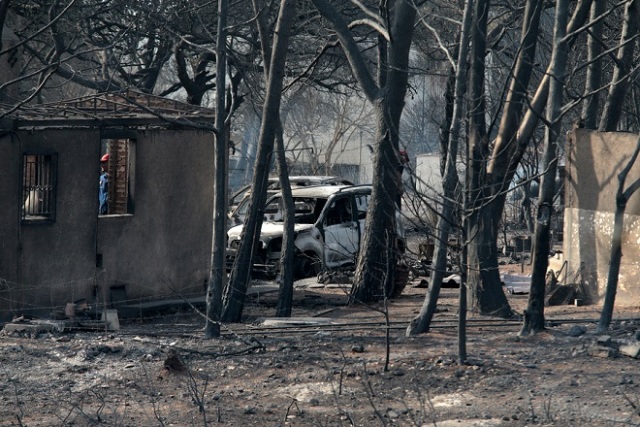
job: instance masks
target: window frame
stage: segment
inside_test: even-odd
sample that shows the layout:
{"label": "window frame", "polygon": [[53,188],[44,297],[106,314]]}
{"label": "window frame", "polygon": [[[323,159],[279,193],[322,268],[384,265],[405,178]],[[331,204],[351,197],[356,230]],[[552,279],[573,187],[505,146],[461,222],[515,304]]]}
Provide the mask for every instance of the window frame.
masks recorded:
{"label": "window frame", "polygon": [[[107,214],[102,214],[98,213],[98,217],[102,218],[113,217],[127,217],[135,215],[135,198],[136,176],[137,150],[138,136],[136,132],[125,130],[120,130],[110,129],[102,132],[100,136],[101,144],[100,156],[107,153],[111,156],[107,168],[107,173],[109,173],[109,205]],[[111,163],[111,159],[118,159],[117,147],[115,151],[111,141],[123,141],[127,146],[126,163],[127,161],[125,182],[126,190],[126,194],[124,202],[124,212],[117,212],[117,200],[116,189],[118,185],[117,165]],[[103,149],[103,144],[106,144],[106,150]]]}
{"label": "window frame", "polygon": [[[21,167],[20,192],[21,196],[20,219],[22,224],[48,223],[52,223],[56,221],[58,187],[57,183],[58,167],[58,153],[50,150],[36,149],[27,149],[22,152],[21,159]],[[49,158],[48,175],[45,186],[51,187],[48,190],[48,200],[45,202],[48,207],[47,211],[41,214],[27,213],[26,209],[32,191],[41,190],[34,187],[43,186],[37,182],[41,180],[37,176],[32,179],[27,177],[30,173],[28,171],[29,157],[35,156],[36,158],[34,174],[38,175],[42,173],[40,165],[46,164],[46,158]]]}
{"label": "window frame", "polygon": [[[345,196],[339,196],[332,199],[329,203],[329,207],[323,220],[323,227],[339,225],[343,226],[352,224],[354,222],[353,215],[353,198],[349,195]],[[337,213],[337,216],[330,214]]]}

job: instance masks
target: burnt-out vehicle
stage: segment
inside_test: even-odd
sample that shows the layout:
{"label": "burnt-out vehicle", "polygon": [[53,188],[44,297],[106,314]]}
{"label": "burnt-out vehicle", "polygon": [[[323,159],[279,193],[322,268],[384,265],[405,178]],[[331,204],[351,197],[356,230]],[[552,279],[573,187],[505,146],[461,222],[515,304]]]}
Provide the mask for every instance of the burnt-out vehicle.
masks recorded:
{"label": "burnt-out vehicle", "polygon": [[[324,185],[320,186],[297,188],[292,190],[295,212],[294,242],[295,250],[295,265],[294,276],[298,278],[311,277],[326,269],[333,269],[354,263],[359,249],[364,228],[367,209],[372,189],[370,185]],[[260,240],[254,259],[253,271],[274,277],[278,272],[284,231],[283,199],[280,193],[269,199],[265,208]],[[228,234],[227,262],[229,267],[233,266],[240,240],[243,224],[229,229]],[[405,234],[398,228],[397,233],[402,240]]]}
{"label": "burnt-out vehicle", "polygon": [[[229,222],[229,228],[243,223],[248,213],[250,201],[251,185],[246,185],[232,195],[229,200],[229,208],[228,212]],[[353,185],[353,183],[345,179],[335,176],[300,175],[302,176],[289,176],[289,183],[291,188],[305,187],[323,185]],[[269,177],[267,187],[267,199],[281,191],[281,183],[278,177]]]}

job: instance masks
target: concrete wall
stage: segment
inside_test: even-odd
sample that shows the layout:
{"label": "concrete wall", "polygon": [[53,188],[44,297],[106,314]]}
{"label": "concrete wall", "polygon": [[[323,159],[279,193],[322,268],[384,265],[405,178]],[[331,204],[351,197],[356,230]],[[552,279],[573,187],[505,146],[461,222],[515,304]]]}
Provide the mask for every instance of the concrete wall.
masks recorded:
{"label": "concrete wall", "polygon": [[5,309],[13,305],[15,299],[20,296],[13,293],[14,283],[18,280],[19,274],[18,269],[21,197],[20,188],[17,178],[21,175],[20,165],[21,159],[20,140],[18,134],[9,134],[0,138],[0,309]]}
{"label": "concrete wall", "polygon": [[[572,283],[582,280],[592,303],[599,303],[603,300],[609,265],[611,241],[614,223],[615,197],[619,183],[618,175],[628,162],[637,144],[638,135],[623,133],[603,133],[579,129],[572,135],[567,151],[567,164],[565,185],[564,252],[568,270],[567,280]],[[640,304],[640,219],[640,192],[636,192],[628,202],[625,216],[622,249],[623,253],[616,304],[627,306]],[[626,180],[626,187],[640,177],[640,161],[637,161]]]}
{"label": "concrete wall", "polygon": [[[109,292],[113,286],[123,286],[127,297],[143,299],[166,296],[170,291],[179,294],[201,293],[207,276],[210,256],[213,183],[212,146],[210,134],[196,131],[157,131],[136,133],[136,157],[135,212],[131,215],[98,217],[98,190],[100,143],[100,131],[47,129],[27,132],[21,131],[0,138],[0,318],[34,308],[45,310],[63,307],[65,303],[82,298],[108,302],[111,298]],[[57,153],[57,200],[55,222],[21,222],[22,190],[22,152],[40,149]],[[102,268],[97,268],[97,255],[102,255]]]}
{"label": "concrete wall", "polygon": [[[3,301],[3,308],[29,307],[48,309],[60,304],[60,296],[69,301],[86,296],[95,273],[95,232],[97,220],[97,204],[95,197],[98,172],[95,160],[99,152],[99,132],[89,131],[47,130],[34,132],[20,132],[4,137],[0,142],[4,152],[1,158],[0,210],[2,214],[2,249],[0,269],[0,277],[12,282],[8,287],[12,290],[11,301]],[[42,151],[49,153],[57,153],[57,179],[56,216],[54,222],[30,221],[21,221],[22,193],[22,156],[24,152]]]}
{"label": "concrete wall", "polygon": [[213,146],[210,135],[193,131],[150,131],[139,133],[136,145],[135,214],[129,215],[98,217],[98,254],[102,254],[104,274],[99,281],[109,286],[125,285],[127,298],[146,298],[172,295],[176,297],[192,293],[202,294],[208,274],[210,258],[213,193]]}

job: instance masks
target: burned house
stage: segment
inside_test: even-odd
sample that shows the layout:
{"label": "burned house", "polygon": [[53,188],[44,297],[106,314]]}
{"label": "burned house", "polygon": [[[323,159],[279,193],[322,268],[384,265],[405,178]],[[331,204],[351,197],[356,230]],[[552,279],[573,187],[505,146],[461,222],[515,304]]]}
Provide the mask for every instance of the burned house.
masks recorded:
{"label": "burned house", "polygon": [[[11,110],[4,105],[5,116],[0,120],[0,319],[34,310],[47,311],[70,302],[84,299],[94,304],[112,306],[132,301],[201,295],[206,284],[210,259],[213,197],[213,111],[144,94],[127,92],[118,94],[101,94],[53,104]],[[99,215],[99,183],[102,169],[108,174],[107,209]]]}
{"label": "burned house", "polygon": [[[590,302],[599,304],[603,301],[608,274],[616,205],[616,195],[619,183],[618,176],[630,160],[638,142],[638,134],[615,132],[601,132],[576,129],[569,139],[565,184],[565,203],[563,252],[566,263],[566,283],[581,284]],[[636,192],[628,201],[624,217],[624,226],[622,240],[622,258],[616,300],[618,306],[637,306],[640,302],[640,218],[640,192]],[[640,160],[631,169],[626,181],[625,188],[640,177]]]}

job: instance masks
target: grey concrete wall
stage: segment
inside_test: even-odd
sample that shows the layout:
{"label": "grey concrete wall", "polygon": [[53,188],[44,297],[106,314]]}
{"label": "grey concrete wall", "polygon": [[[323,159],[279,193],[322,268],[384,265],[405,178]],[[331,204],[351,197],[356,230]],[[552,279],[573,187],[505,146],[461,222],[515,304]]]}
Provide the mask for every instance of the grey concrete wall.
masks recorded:
{"label": "grey concrete wall", "polygon": [[113,286],[124,285],[127,298],[138,299],[172,296],[177,297],[195,293],[202,295],[210,261],[213,193],[213,152],[212,135],[195,131],[150,131],[137,133],[136,152],[135,211],[132,215],[98,217],[98,253],[102,254],[104,270],[100,279],[100,285]]}
{"label": "grey concrete wall", "polygon": [[[136,145],[135,212],[131,215],[98,217],[98,190],[100,143],[100,131],[47,129],[30,132],[20,132],[0,137],[0,318],[35,308],[44,311],[61,308],[67,303],[81,298],[110,302],[112,286],[124,286],[128,298],[146,299],[174,295],[202,294],[207,276],[210,257],[213,189],[213,147],[211,134],[195,131],[159,131],[137,132]],[[26,223],[21,220],[22,153],[34,149],[46,149],[58,154],[56,221],[48,223]],[[96,254],[102,255],[102,268],[96,268]]]}
{"label": "grey concrete wall", "polygon": [[[47,130],[32,132],[21,131],[2,139],[3,152],[9,145],[9,156],[1,156],[1,184],[3,194],[0,198],[3,228],[2,232],[3,242],[1,257],[0,276],[11,282],[9,287],[11,291],[10,301],[2,301],[2,307],[17,310],[29,308],[50,309],[66,302],[91,295],[95,272],[95,233],[97,218],[97,184],[99,170],[96,161],[99,151],[100,134],[96,131]],[[46,150],[57,154],[56,216],[54,222],[21,222],[22,192],[22,154],[35,150]]]}
{"label": "grey concrete wall", "polygon": [[0,138],[0,310],[11,306],[16,295],[13,291],[18,278],[18,261],[21,196],[19,183],[16,178],[20,176],[20,140],[16,134],[9,134]]}
{"label": "grey concrete wall", "polygon": [[[639,135],[624,133],[603,133],[578,129],[571,138],[567,151],[567,173],[565,183],[564,254],[567,264],[568,281],[576,282],[582,280],[592,302],[599,303],[603,301],[610,259],[611,238],[613,231],[616,193],[619,184],[618,175],[627,163],[636,147]],[[640,219],[640,192],[636,192],[628,202],[624,222],[624,230],[622,246],[623,253],[616,304],[627,306],[640,304]],[[627,186],[640,177],[640,161],[636,161],[626,181]]]}

